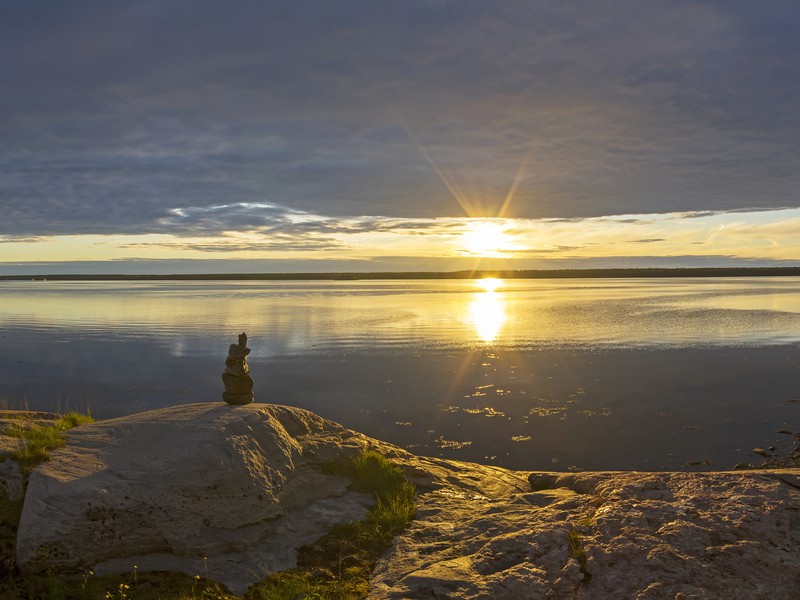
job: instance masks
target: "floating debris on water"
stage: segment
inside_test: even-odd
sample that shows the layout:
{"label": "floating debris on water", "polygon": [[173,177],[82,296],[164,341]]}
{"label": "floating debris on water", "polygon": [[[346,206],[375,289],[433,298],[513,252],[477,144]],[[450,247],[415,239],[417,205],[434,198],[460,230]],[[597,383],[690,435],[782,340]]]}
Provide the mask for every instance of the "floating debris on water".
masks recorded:
{"label": "floating debris on water", "polygon": [[580,414],[587,416],[587,417],[600,416],[609,417],[612,413],[610,408],[605,407],[598,410],[587,409],[576,411]]}
{"label": "floating debris on water", "polygon": [[465,412],[469,414],[473,414],[477,415],[482,414],[488,417],[502,417],[506,416],[504,412],[496,410],[491,407],[487,407],[483,408],[467,408],[461,409]]}
{"label": "floating debris on water", "polygon": [[464,447],[472,445],[472,441],[465,441],[461,442],[452,440],[446,440],[443,436],[439,436],[435,441],[438,446],[443,449],[460,449]]}
{"label": "floating debris on water", "polygon": [[529,410],[529,414],[542,417],[546,417],[553,416],[558,417],[562,419],[566,418],[566,407],[547,407],[537,406],[539,407],[534,407]]}

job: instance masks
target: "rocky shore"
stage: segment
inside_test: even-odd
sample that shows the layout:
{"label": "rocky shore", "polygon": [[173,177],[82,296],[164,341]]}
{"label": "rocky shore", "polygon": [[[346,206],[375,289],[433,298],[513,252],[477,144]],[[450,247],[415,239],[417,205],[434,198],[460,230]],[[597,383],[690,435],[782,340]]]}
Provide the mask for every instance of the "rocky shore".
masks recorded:
{"label": "rocky shore", "polygon": [[[70,429],[67,444],[30,475],[17,534],[16,563],[22,570],[34,572],[55,568],[68,571],[123,572],[135,564],[139,570],[168,569],[194,574],[204,569],[236,594],[269,573],[294,566],[298,548],[319,538],[336,523],[361,518],[373,501],[369,496],[349,490],[346,478],[325,472],[326,462],[370,449],[388,456],[418,488],[416,518],[378,563],[372,577],[370,598],[531,599],[800,598],[800,473],[795,462],[776,469],[702,473],[672,472],[603,472],[557,473],[522,471],[419,456],[345,428],[305,410],[276,405],[205,403],[176,406]],[[13,497],[19,477],[11,459],[0,461],[0,487]],[[1,438],[0,452],[8,453],[11,441]]]}

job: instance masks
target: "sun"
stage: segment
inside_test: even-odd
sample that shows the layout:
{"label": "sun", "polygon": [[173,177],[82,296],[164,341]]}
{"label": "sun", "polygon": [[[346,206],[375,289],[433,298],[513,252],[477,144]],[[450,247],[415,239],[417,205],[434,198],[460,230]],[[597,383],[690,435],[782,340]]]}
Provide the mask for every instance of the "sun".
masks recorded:
{"label": "sun", "polygon": [[467,230],[463,233],[460,241],[464,248],[464,252],[471,255],[484,257],[497,258],[503,256],[503,251],[508,249],[510,244],[510,239],[502,224],[489,221],[482,221],[469,225]]}

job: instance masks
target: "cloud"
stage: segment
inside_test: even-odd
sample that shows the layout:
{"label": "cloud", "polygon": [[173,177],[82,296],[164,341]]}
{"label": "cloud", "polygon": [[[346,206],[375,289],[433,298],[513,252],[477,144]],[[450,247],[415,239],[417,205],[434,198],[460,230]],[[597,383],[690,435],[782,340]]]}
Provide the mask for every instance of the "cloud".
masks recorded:
{"label": "cloud", "polygon": [[0,235],[194,233],[251,226],[291,231],[287,214],[300,213],[341,219],[370,216],[406,219],[497,215],[515,178],[519,184],[506,216],[569,219],[610,215],[796,207],[800,176],[800,121],[795,117],[800,94],[800,44],[790,25],[800,19],[800,5],[773,2],[767,9],[745,3],[626,1],[612,14],[605,4],[590,1],[503,3],[347,0],[246,3],[232,7],[208,0],[141,1],[121,3],[81,0],[32,4],[0,1],[0,110]]}
{"label": "cloud", "polygon": [[346,249],[346,245],[337,240],[313,238],[278,236],[268,240],[246,242],[218,239],[212,242],[199,243],[193,242],[147,242],[120,244],[118,248],[136,250],[154,248],[187,251],[197,251],[209,253],[252,252],[279,251],[284,252],[307,251],[325,251]]}
{"label": "cloud", "polygon": [[45,238],[41,237],[14,236],[4,236],[0,235],[0,244],[9,243],[37,243],[45,241]]}
{"label": "cloud", "polygon": [[592,245],[592,243],[588,243],[583,245],[551,245],[515,251],[513,252],[514,256],[522,258],[533,257],[537,257],[549,255],[567,255],[571,252],[584,249]]}

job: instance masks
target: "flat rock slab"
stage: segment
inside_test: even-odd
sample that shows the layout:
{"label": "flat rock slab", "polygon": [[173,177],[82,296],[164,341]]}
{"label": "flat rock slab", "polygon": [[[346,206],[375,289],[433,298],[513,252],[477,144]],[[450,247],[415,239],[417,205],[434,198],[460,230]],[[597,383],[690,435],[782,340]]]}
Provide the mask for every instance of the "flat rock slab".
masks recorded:
{"label": "flat rock slab", "polygon": [[440,472],[431,491],[420,496],[417,520],[397,539],[374,573],[371,599],[597,599],[748,599],[800,598],[800,501],[797,472],[669,473],[530,473],[527,479],[520,473],[439,461]]}
{"label": "flat rock slab", "polygon": [[369,439],[304,410],[261,404],[231,406],[220,402],[178,406],[81,426],[69,431],[67,446],[53,453],[52,459],[31,473],[18,532],[17,559],[19,567],[36,572],[54,568],[75,571],[91,568],[97,573],[131,572],[135,564],[139,570],[173,570],[211,576],[238,593],[267,574],[296,565],[296,549],[328,532],[334,524],[364,517],[373,498],[347,490],[348,479],[323,473],[320,465],[328,459],[351,455],[370,445]]}

